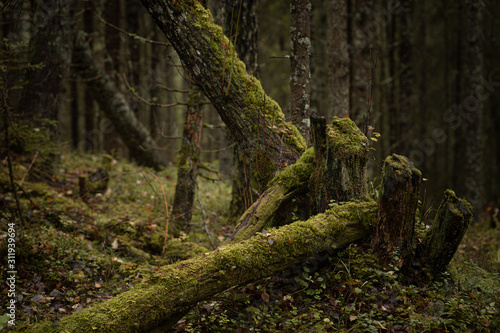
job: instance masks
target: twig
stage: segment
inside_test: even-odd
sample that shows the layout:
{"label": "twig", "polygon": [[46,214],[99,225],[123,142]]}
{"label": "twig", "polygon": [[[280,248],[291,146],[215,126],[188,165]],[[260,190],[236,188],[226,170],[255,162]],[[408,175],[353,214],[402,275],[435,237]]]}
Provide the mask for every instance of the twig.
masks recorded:
{"label": "twig", "polygon": [[21,180],[19,184],[19,186],[23,186],[22,185],[24,181],[26,176],[27,176],[33,165],[38,156],[38,152],[36,152],[34,157],[25,174]]}
{"label": "twig", "polygon": [[6,149],[6,154],[9,172],[9,176],[11,188],[14,197],[16,202],[16,205],[21,223],[23,227],[25,224],[24,219],[21,208],[14,181],[13,174],[12,162],[10,156],[10,137],[8,131],[9,120],[8,109],[9,108],[7,100],[7,69],[3,70],[4,76],[4,85],[2,93],[2,97],[3,101],[2,106],[4,113],[4,129]]}
{"label": "twig", "polygon": [[[213,250],[214,248],[215,251],[216,247],[211,237],[207,226],[206,219],[206,213],[204,207],[204,206],[201,201],[199,194],[198,183],[192,176],[192,173],[190,173],[193,181],[195,185],[197,198],[199,203],[202,210],[204,226],[204,228],[211,243]],[[188,159],[190,163],[191,169],[193,168],[193,164],[190,156]]]}
{"label": "twig", "polygon": [[178,102],[170,104],[160,104],[148,101],[138,94],[137,93],[134,88],[131,87],[124,73],[123,75],[122,75],[127,87],[131,93],[135,95],[139,100],[148,105],[156,107],[165,108],[171,107],[179,105],[187,105],[187,102]]}
{"label": "twig", "polygon": [[160,84],[157,84],[157,87],[163,90],[165,90],[171,92],[188,93],[188,90],[183,90],[171,88],[169,88]]}
{"label": "twig", "polygon": [[94,11],[94,14],[98,17],[100,21],[118,31],[129,36],[130,37],[134,39],[157,45],[167,46],[171,46],[171,44],[163,42],[156,41],[139,36],[138,35],[134,33],[130,33],[106,21],[102,18],[96,13]]}
{"label": "twig", "polygon": [[218,149],[210,150],[200,150],[200,152],[205,153],[214,153],[224,151],[231,148],[235,146],[235,143],[232,144],[226,147]]}
{"label": "twig", "polygon": [[166,212],[166,225],[164,241],[162,252],[162,256],[165,252],[166,244],[168,235],[169,221],[169,212],[167,200],[164,188],[159,178],[149,170],[145,170],[147,171],[154,177],[156,178],[161,187],[163,193],[165,206]]}

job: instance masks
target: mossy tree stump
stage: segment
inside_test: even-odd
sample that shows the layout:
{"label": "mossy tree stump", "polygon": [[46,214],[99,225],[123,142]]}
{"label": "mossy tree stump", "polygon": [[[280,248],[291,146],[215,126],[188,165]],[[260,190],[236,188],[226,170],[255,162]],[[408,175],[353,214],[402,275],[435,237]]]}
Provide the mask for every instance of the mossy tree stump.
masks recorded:
{"label": "mossy tree stump", "polygon": [[379,203],[378,222],[375,237],[372,242],[374,251],[384,255],[387,259],[387,253],[399,253],[399,263],[400,267],[410,264],[414,256],[416,245],[415,228],[415,213],[418,200],[419,186],[421,179],[421,172],[404,156],[393,154],[385,159],[382,172],[382,192]]}
{"label": "mossy tree stump", "polygon": [[444,271],[451,260],[459,245],[472,219],[473,210],[471,205],[464,199],[457,198],[454,192],[450,190],[446,190],[443,199],[433,222],[423,241],[424,252],[427,264],[434,276],[436,276]]}
{"label": "mossy tree stump", "polygon": [[359,199],[366,195],[366,166],[368,155],[368,140],[350,118],[334,118],[331,124],[327,126],[324,118],[315,115],[311,116],[312,135],[315,152],[315,167],[309,183],[312,215],[325,211],[332,202],[345,202],[355,199]]}

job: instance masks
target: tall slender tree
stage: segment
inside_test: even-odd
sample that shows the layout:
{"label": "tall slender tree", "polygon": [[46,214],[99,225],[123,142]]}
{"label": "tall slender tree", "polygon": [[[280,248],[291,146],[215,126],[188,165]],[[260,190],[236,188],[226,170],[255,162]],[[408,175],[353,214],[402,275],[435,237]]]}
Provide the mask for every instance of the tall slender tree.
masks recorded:
{"label": "tall slender tree", "polygon": [[467,43],[468,45],[466,57],[467,71],[467,84],[469,95],[463,100],[463,106],[469,118],[464,124],[465,134],[465,190],[466,196],[471,202],[475,210],[477,217],[481,211],[485,193],[484,186],[483,161],[483,148],[482,144],[483,132],[483,123],[484,103],[482,91],[487,89],[481,85],[480,79],[483,75],[484,64],[482,40],[483,32],[482,28],[483,24],[483,16],[484,0],[467,1]]}
{"label": "tall slender tree", "polygon": [[330,107],[329,114],[339,117],[350,115],[350,58],[348,52],[348,0],[336,0],[334,1],[328,1],[327,12],[328,10],[327,21],[327,41],[328,85],[328,98]]}
{"label": "tall slender tree", "polygon": [[292,0],[290,9],[291,17],[291,26],[290,30],[291,36],[291,50],[290,61],[291,65],[290,88],[290,112],[293,124],[297,127],[308,144],[310,141],[310,81],[311,77],[310,68],[311,38],[310,27],[310,19],[312,8],[310,0]]}

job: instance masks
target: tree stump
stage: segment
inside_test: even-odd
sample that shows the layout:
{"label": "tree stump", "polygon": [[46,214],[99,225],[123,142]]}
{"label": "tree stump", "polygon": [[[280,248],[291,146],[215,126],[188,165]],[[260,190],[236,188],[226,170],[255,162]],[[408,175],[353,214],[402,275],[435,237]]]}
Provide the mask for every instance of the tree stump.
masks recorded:
{"label": "tree stump", "polygon": [[444,198],[439,207],[435,218],[423,241],[424,252],[426,257],[426,261],[435,277],[444,271],[451,260],[459,245],[472,219],[473,211],[472,206],[464,199],[457,198],[454,192],[450,190],[445,190]]}
{"label": "tree stump", "polygon": [[374,252],[383,253],[386,258],[386,253],[399,253],[399,267],[410,264],[415,252],[416,240],[414,228],[416,207],[418,200],[419,186],[421,179],[421,172],[404,156],[393,154],[385,159],[382,174],[382,192],[379,203],[378,222],[375,237],[372,244]]}
{"label": "tree stump", "polygon": [[334,118],[331,124],[327,126],[325,119],[316,115],[311,115],[312,136],[315,152],[315,168],[311,177],[309,186],[311,202],[311,215],[325,211],[332,202],[345,202],[355,199],[359,199],[366,195],[366,166],[368,155],[368,140],[358,128],[354,122],[348,118]]}

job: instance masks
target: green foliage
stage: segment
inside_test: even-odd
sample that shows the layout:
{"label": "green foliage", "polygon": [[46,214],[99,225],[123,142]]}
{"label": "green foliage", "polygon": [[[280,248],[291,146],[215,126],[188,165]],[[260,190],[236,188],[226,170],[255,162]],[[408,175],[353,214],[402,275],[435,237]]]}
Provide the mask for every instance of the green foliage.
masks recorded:
{"label": "green foliage", "polygon": [[[42,156],[52,156],[56,154],[58,147],[47,131],[49,129],[55,129],[57,126],[57,122],[46,119],[42,119],[37,121],[31,120],[25,120],[19,119],[15,122],[11,122],[9,128],[10,145],[9,148],[10,152],[19,155],[33,154],[37,153]],[[1,135],[0,144],[5,148],[5,137]]]}
{"label": "green foliage", "polygon": [[235,331],[240,328],[255,332],[302,331],[338,331],[373,332],[402,330],[419,332],[436,331],[450,332],[465,331],[493,331],[500,328],[498,306],[500,299],[499,294],[500,280],[498,276],[486,278],[491,284],[485,293],[467,288],[456,279],[465,278],[459,275],[449,274],[427,287],[419,287],[412,285],[405,285],[400,282],[396,256],[386,265],[381,265],[368,248],[352,246],[337,257],[331,257],[321,270],[313,260],[305,261],[302,267],[297,267],[290,272],[223,293],[216,301],[202,303],[179,324],[177,328],[192,332],[211,330]]}
{"label": "green foliage", "polygon": [[[381,264],[368,247],[352,246],[329,257],[321,253],[282,273],[242,287],[227,290],[210,301],[200,303],[177,326],[177,330],[189,332],[211,331],[215,332],[245,330],[253,332],[309,331],[320,332],[338,331],[371,332],[407,330],[417,332],[498,331],[500,327],[500,262],[497,257],[500,234],[497,230],[486,230],[477,225],[468,231],[452,262],[450,272],[428,286],[403,285],[400,281],[397,255],[386,264]],[[207,252],[210,245],[202,224],[202,214],[198,206],[194,212],[193,233],[168,240],[166,248],[167,256],[160,256],[164,243],[165,209],[161,186],[165,190],[169,204],[173,199],[176,169],[170,167],[157,174],[160,183],[144,169],[123,161],[112,160],[111,176],[107,192],[89,195],[88,205],[79,200],[77,176],[94,169],[102,158],[98,156],[62,154],[58,186],[24,181],[21,204],[28,226],[19,230],[18,251],[19,279],[16,283],[24,298],[18,304],[28,312],[19,312],[19,325],[31,325],[42,320],[57,320],[60,316],[104,300],[127,289],[155,273],[161,266],[193,254]],[[230,199],[230,188],[224,183],[200,179],[200,196],[208,216],[208,226],[218,245],[232,232],[232,227],[224,225],[224,214]],[[7,174],[0,176],[0,200],[6,209],[0,212],[0,235],[7,221],[16,221],[14,203],[9,197]],[[27,172],[17,164],[14,169],[17,182]],[[0,253],[6,252],[6,237],[0,240]],[[344,202],[331,202],[331,208],[343,209]],[[6,269],[1,267],[0,279],[5,279]]]}

